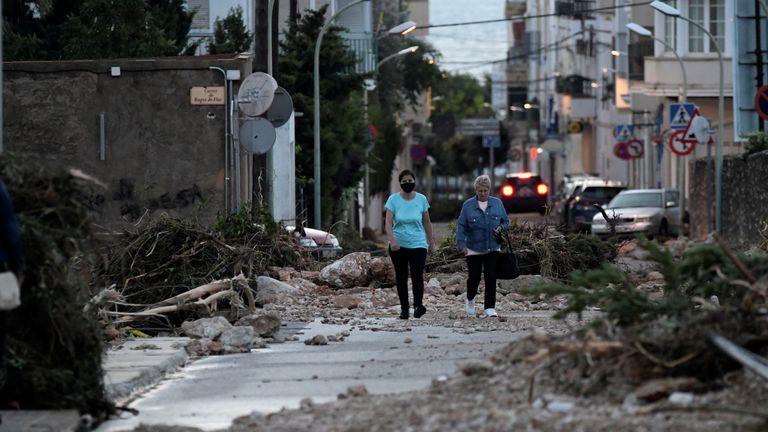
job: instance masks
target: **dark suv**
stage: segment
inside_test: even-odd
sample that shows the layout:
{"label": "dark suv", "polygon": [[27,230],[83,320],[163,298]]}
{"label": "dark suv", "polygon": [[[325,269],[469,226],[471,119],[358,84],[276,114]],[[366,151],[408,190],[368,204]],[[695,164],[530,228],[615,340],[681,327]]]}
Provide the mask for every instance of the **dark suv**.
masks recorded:
{"label": "dark suv", "polygon": [[535,211],[545,215],[549,192],[549,187],[539,176],[526,172],[507,174],[504,182],[501,186],[499,192],[499,197],[502,201],[508,213],[531,212]]}
{"label": "dark suv", "polygon": [[569,204],[568,203],[566,230],[571,231],[590,232],[593,217],[598,211],[593,204],[598,204],[604,206],[609,202],[620,192],[627,188],[622,183],[616,182],[590,179],[582,182],[575,190]]}

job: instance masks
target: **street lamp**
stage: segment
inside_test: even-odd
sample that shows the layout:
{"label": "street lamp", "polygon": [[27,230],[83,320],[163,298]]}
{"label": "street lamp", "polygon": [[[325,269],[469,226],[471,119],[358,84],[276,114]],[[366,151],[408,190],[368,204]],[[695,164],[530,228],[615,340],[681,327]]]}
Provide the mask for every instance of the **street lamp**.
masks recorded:
{"label": "street lamp", "polygon": [[[678,95],[678,103],[685,103],[687,99],[687,93],[688,89],[686,69],[683,61],[673,46],[662,39],[655,37],[651,31],[636,23],[631,22],[626,25],[627,29],[639,35],[649,37],[665,46],[670,51],[674,54],[681,67],[683,83],[682,94]],[[680,162],[677,167],[678,173],[678,183],[681,189],[681,196],[680,203],[681,213],[684,214],[686,202],[685,201],[685,192],[684,187],[685,179],[683,161],[684,157],[680,156]]]}
{"label": "street lamp", "polygon": [[314,56],[314,68],[313,72],[314,84],[314,184],[314,225],[316,229],[321,229],[321,176],[320,135],[320,106],[319,65],[320,49],[324,35],[330,26],[337,17],[345,11],[354,6],[372,0],[356,0],[343,7],[326,21],[319,32],[315,45]]}
{"label": "street lamp", "polygon": [[[369,144],[365,149],[364,184],[364,202],[365,206],[364,225],[368,226],[370,187],[370,172],[368,160],[369,154],[373,149],[373,145]],[[386,57],[377,63],[376,67],[376,71],[378,71],[379,67],[386,62],[397,57],[414,52],[419,49],[419,46],[410,46]],[[364,86],[363,90],[364,120],[367,127],[368,124],[368,87]],[[413,28],[415,28],[415,23],[409,21],[393,28],[389,32],[389,34],[405,34],[402,30],[392,32],[408,23],[413,23]],[[405,32],[411,31],[406,28]]]}
{"label": "street lamp", "polygon": [[718,114],[718,130],[716,144],[715,175],[715,231],[720,233],[721,227],[722,180],[723,148],[723,139],[724,135],[723,131],[724,115],[724,65],[722,49],[712,35],[705,27],[694,21],[681,15],[679,10],[659,0],[655,0],[650,5],[655,9],[665,15],[681,19],[698,28],[707,35],[718,53],[719,67],[720,74],[719,79]]}
{"label": "street lamp", "polygon": [[416,45],[417,46],[411,46],[407,48],[401,50],[386,57],[377,63],[377,67],[376,65],[377,71],[381,65],[390,60],[397,57],[417,51],[420,47]]}
{"label": "street lamp", "polygon": [[[387,35],[397,35],[397,34],[401,35],[405,35],[416,29],[417,25],[416,22],[409,20],[398,25],[388,30]],[[381,37],[387,36],[385,34]]]}

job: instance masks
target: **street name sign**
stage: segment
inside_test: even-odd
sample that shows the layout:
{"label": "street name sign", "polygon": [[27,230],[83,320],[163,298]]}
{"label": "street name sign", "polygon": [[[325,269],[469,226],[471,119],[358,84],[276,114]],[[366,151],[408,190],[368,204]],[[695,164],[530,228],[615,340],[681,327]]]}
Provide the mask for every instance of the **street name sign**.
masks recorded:
{"label": "street name sign", "polygon": [[462,119],[456,131],[456,133],[460,135],[471,136],[496,135],[500,134],[499,120],[491,118],[472,118],[468,119]]}

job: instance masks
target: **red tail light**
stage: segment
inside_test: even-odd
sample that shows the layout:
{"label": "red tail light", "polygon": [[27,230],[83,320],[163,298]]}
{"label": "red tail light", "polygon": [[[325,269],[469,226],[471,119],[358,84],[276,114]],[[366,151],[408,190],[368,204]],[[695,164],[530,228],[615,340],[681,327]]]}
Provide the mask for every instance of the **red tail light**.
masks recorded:
{"label": "red tail light", "polygon": [[513,195],[514,194],[514,190],[513,186],[509,185],[504,185],[502,188],[502,195],[506,197],[509,197]]}
{"label": "red tail light", "polygon": [[537,193],[540,195],[545,195],[548,193],[548,189],[549,189],[547,185],[543,183],[540,183],[537,187]]}

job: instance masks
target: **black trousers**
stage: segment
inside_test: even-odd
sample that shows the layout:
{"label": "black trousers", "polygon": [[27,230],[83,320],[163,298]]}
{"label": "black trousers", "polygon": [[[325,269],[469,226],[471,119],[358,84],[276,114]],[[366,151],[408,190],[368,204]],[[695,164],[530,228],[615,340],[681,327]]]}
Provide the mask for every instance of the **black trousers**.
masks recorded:
{"label": "black trousers", "polygon": [[427,252],[426,248],[401,248],[395,252],[390,248],[389,252],[395,271],[397,291],[402,311],[407,312],[409,308],[408,292],[407,287],[409,268],[412,285],[414,304],[414,308],[423,305],[423,297],[424,287],[423,276]]}
{"label": "black trousers", "polygon": [[484,305],[484,309],[495,308],[496,296],[496,269],[499,253],[495,251],[486,254],[478,255],[471,255],[466,257],[468,268],[467,291],[467,299],[471,300],[474,299],[478,292],[478,288],[481,278],[481,272],[484,277],[485,284]]}

